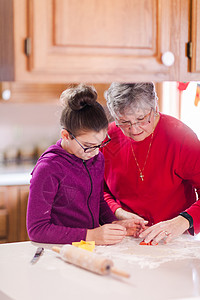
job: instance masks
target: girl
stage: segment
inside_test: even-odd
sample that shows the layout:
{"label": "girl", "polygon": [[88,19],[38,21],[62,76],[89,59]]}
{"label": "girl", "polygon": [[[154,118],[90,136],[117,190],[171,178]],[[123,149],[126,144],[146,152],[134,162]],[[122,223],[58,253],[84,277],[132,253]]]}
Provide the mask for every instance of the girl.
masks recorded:
{"label": "girl", "polygon": [[144,227],[144,222],[140,220],[128,220],[118,221],[103,198],[104,157],[102,153],[98,150],[109,143],[110,139],[107,133],[108,121],[102,106],[96,101],[97,94],[94,88],[89,86],[80,85],[66,90],[61,94],[61,100],[64,104],[64,108],[62,112],[60,121],[62,126],[61,135],[62,138],[54,145],[48,148],[39,159],[33,171],[31,180],[27,214],[27,228],[30,239],[36,242],[64,244],[82,240],[92,240],[99,244],[114,244],[120,242],[126,234],[137,236]]}

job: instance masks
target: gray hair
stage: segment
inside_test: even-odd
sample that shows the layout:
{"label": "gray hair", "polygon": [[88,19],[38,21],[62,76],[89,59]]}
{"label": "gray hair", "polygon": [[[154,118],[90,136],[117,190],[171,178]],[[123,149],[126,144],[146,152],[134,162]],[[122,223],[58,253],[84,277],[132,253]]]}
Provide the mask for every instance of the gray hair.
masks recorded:
{"label": "gray hair", "polygon": [[109,89],[105,92],[105,97],[107,101],[107,105],[111,115],[116,119],[117,117],[127,113],[129,114],[141,110],[145,111],[149,109],[153,109],[155,111],[156,106],[157,102],[157,96],[153,82],[139,83],[119,83],[115,82],[110,85]]}

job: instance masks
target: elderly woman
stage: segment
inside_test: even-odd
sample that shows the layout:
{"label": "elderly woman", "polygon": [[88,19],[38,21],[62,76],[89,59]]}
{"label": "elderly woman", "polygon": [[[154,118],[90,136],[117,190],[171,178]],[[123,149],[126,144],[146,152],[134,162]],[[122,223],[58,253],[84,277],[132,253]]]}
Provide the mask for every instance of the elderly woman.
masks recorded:
{"label": "elderly woman", "polygon": [[118,219],[141,218],[148,222],[147,228],[140,234],[140,237],[145,239],[144,242],[155,244],[162,240],[169,242],[172,238],[180,235],[189,229],[191,234],[200,233],[200,199],[198,200],[200,193],[200,142],[193,131],[180,121],[170,116],[158,112],[157,97],[153,83],[134,83],[130,84],[112,83],[106,94],[108,108],[115,122],[111,123],[109,129],[108,133],[111,138],[111,142],[103,150],[105,158],[105,190],[104,195],[105,199]]}

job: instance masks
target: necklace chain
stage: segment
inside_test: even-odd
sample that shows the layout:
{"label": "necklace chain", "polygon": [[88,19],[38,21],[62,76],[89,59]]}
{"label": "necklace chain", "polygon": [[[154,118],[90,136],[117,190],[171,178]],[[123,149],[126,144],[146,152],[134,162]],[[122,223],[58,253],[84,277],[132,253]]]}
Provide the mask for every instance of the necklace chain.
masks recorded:
{"label": "necklace chain", "polygon": [[134,158],[140,174],[139,176],[142,181],[144,181],[144,176],[143,172],[146,165],[150,150],[152,144],[153,138],[154,130],[153,133],[152,133],[150,142],[146,157],[144,164],[142,169],[141,169],[136,157],[134,150],[132,146],[132,142],[131,145],[131,147]]}

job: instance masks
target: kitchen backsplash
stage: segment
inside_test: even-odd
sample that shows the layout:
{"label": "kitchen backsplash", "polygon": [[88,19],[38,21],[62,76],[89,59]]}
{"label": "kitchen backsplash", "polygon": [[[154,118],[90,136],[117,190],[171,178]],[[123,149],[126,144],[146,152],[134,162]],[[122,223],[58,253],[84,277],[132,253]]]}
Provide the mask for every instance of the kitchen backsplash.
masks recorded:
{"label": "kitchen backsplash", "polygon": [[[13,103],[6,102],[0,103],[0,165],[4,165],[28,163],[34,163],[47,147],[56,142],[60,137],[60,129],[61,129],[59,121],[62,108],[59,101],[56,103],[47,102],[43,103]],[[113,121],[108,111],[107,107],[104,107],[108,116],[109,121]]]}
{"label": "kitchen backsplash", "polygon": [[18,163],[36,160],[39,155],[50,145],[60,138],[60,126],[59,121],[61,108],[58,100],[58,104],[52,103],[36,103],[38,104],[30,103],[0,103],[0,163]]}

